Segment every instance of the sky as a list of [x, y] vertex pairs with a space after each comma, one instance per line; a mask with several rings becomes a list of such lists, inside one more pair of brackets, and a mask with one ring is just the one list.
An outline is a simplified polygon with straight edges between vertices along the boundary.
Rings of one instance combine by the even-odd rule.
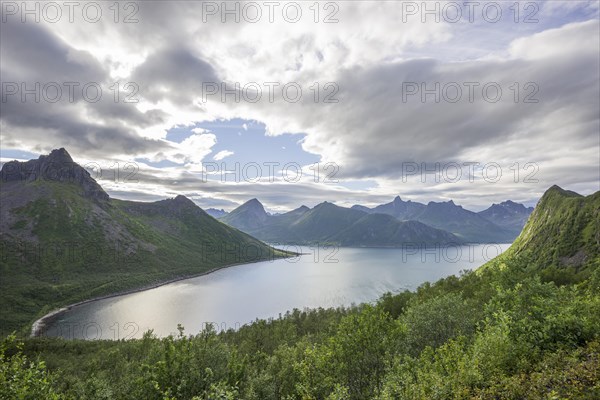
[[449, 200], [476, 211], [508, 199], [532, 206], [553, 183], [586, 195], [600, 190], [600, 30], [598, 1], [438, 1], [204, 2], [191, 0], [130, 2], [1, 2], [0, 77], [2, 81], [0, 111], [0, 161], [32, 159], [64, 146], [76, 162], [86, 166], [112, 197], [150, 202], [183, 194], [202, 207], [231, 209], [256, 197], [272, 212], [283, 212], [304, 205], [311, 207], [326, 200], [346, 207], [356, 204], [371, 206], [391, 201], [398, 194], [402, 199], [425, 202]]

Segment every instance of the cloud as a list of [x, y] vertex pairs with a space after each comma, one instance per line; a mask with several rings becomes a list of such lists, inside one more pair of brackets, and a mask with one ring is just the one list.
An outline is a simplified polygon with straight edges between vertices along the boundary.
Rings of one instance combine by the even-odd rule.
[[219, 161], [225, 158], [234, 154], [234, 152], [226, 150], [223, 150], [214, 155], [213, 159], [216, 161]]
[[[353, 202], [385, 201], [397, 194], [414, 196], [415, 200], [440, 199], [451, 195], [465, 204], [479, 205], [507, 197], [532, 202], [554, 182], [585, 193], [598, 189], [599, 142], [599, 38], [597, 2], [541, 2], [537, 24], [515, 24], [508, 18], [495, 25], [479, 20], [474, 23], [421, 22], [419, 15], [404, 22], [401, 2], [340, 2], [335, 24], [315, 23], [309, 3], [302, 3], [304, 19], [292, 25], [277, 17], [275, 23], [221, 23], [220, 16], [201, 21], [203, 2], [139, 2], [138, 23], [122, 24], [105, 17], [99, 22], [22, 23], [13, 17], [1, 24], [0, 70], [3, 82], [25, 83], [29, 89], [37, 82], [95, 82], [104, 89], [99, 102], [86, 101], [78, 90], [72, 102], [64, 96], [57, 102], [21, 100], [20, 95], [7, 95], [0, 114], [2, 147], [44, 153], [55, 147], [67, 147], [75, 159], [99, 160], [103, 162], [143, 159], [155, 163], [174, 163], [178, 167], [145, 168], [152, 173], [140, 176], [149, 189], [131, 187], [132, 195], [183, 192], [207, 198], [213, 195], [225, 206], [252, 197], [262, 197], [275, 209], [326, 199]], [[220, 134], [195, 127], [201, 121], [242, 118], [237, 138], [255, 122], [266, 124], [267, 134], [304, 133], [303, 150], [339, 166], [339, 179], [377, 182], [367, 190], [352, 190], [341, 187], [321, 187], [307, 180], [292, 186], [283, 182], [207, 186], [207, 190], [192, 190], [202, 162], [216, 150], [214, 161], [243, 152], [228, 143], [227, 150], [214, 149]], [[403, 180], [403, 166], [413, 162], [431, 169], [438, 163], [463, 162], [499, 163], [505, 168], [503, 180], [492, 185], [481, 182], [422, 182], [418, 179]], [[265, 90], [264, 82], [280, 83], [273, 102], [264, 92], [260, 101], [222, 101], [222, 88], [204, 103], [203, 84], [257, 84]], [[463, 90], [460, 101], [433, 101], [433, 96], [407, 95], [407, 82], [432, 86], [457, 83]], [[510, 179], [514, 163], [538, 165], [538, 182], [525, 185]], [[303, 89], [303, 97], [296, 103], [285, 101], [279, 88], [292, 81]], [[504, 95], [495, 103], [482, 98], [482, 88], [486, 83], [501, 86]], [[167, 132], [174, 127], [191, 132], [179, 143], [167, 139]], [[467, 81], [479, 83], [472, 102], [468, 97]], [[323, 103], [332, 87], [337, 103]], [[113, 16], [110, 3], [102, 4], [104, 15]], [[126, 193], [128, 189], [107, 183], [117, 193]], [[119, 101], [115, 101], [113, 85], [119, 81]], [[135, 103], [122, 101], [134, 92]], [[535, 103], [524, 103], [525, 96], [539, 100]], [[328, 10], [321, 9], [321, 20]], [[318, 101], [313, 90], [318, 87]]]

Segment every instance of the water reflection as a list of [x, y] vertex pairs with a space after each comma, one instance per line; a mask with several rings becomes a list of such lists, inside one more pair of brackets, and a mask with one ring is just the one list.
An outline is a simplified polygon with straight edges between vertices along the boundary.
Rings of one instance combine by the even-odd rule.
[[414, 289], [426, 281], [434, 281], [467, 269], [474, 269], [508, 248], [508, 244], [436, 248], [407, 247], [402, 249], [342, 248], [333, 253], [331, 249], [303, 247], [299, 250], [306, 254], [294, 259], [269, 261], [226, 268], [208, 275], [177, 282], [145, 291], [102, 300], [75, 307], [62, 315], [48, 327], [44, 335], [91, 339], [119, 339], [138, 338], [151, 328], [159, 337], [177, 333], [177, 325], [182, 324], [188, 333], [197, 333], [208, 323], [214, 323], [217, 329], [235, 328], [259, 318], [275, 318], [293, 308], [333, 307], [374, 301], [386, 292], [397, 292]]

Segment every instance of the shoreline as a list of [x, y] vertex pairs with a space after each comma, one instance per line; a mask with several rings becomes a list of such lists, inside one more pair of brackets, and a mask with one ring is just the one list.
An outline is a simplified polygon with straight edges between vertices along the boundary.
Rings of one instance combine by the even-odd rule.
[[[224, 269], [236, 266], [252, 264], [275, 259], [262, 260], [247, 262], [233, 263], [210, 269], [201, 273], [173, 278], [146, 286], [137, 288], [130, 289], [110, 294], [99, 296], [73, 303], [51, 311], [36, 320], [32, 324], [29, 337], [43, 337], [44, 330], [48, 324], [52, 322], [65, 312], [81, 305], [101, 300], [127, 295], [153, 289], [180, 281], [204, 276]], [[297, 254], [276, 258], [277, 259], [282, 259], [296, 257]]]
[[[210, 269], [201, 273], [191, 275], [181, 276], [141, 287], [126, 290], [118, 292], [95, 297], [67, 305], [49, 312], [44, 315], [33, 322], [31, 328], [29, 337], [42, 337], [45, 329], [47, 325], [55, 320], [65, 312], [70, 310], [75, 307], [97, 301], [136, 293], [156, 288], [180, 281], [204, 276], [218, 271], [223, 269], [230, 268], [235, 266], [252, 264], [265, 261], [273, 261], [275, 259], [269, 259], [247, 262], [233, 263]], [[365, 247], [343, 246], [349, 248], [366, 249], [370, 248], [381, 249], [398, 249], [395, 247]], [[280, 259], [291, 258], [311, 253], [296, 253], [281, 257], [276, 259]], [[483, 243], [475, 243], [480, 245]], [[509, 245], [512, 243], [504, 243]]]

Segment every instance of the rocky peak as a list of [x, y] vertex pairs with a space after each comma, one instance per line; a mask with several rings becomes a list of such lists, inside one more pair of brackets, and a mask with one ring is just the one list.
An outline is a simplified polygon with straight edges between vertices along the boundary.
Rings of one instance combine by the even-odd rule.
[[40, 156], [40, 159], [45, 159], [50, 162], [63, 163], [72, 163], [74, 162], [70, 155], [66, 150], [65, 148], [61, 148], [59, 149], [55, 149], [51, 151], [49, 155], [45, 156], [44, 155]]
[[196, 204], [190, 199], [185, 196], [181, 195], [177, 195], [176, 197], [172, 199], [173, 204], [178, 207], [196, 207]]
[[30, 160], [26, 162], [11, 161], [4, 164], [0, 173], [0, 179], [4, 182], [19, 182], [24, 183], [36, 181], [51, 181], [65, 183], [73, 183], [79, 185], [83, 190], [84, 196], [101, 201], [106, 201], [110, 198], [108, 195], [83, 167], [74, 162], [70, 155], [64, 148], [52, 150], [49, 155], [42, 155], [36, 160]]
[[245, 205], [253, 207], [260, 207], [264, 208], [261, 202], [256, 198], [253, 198], [249, 200], [245, 203]]

